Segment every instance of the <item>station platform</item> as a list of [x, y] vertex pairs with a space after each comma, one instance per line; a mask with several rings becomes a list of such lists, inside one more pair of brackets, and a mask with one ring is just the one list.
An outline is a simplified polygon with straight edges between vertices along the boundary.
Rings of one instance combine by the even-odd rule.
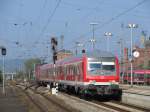
[[143, 86], [133, 85], [131, 88], [131, 85], [128, 85], [120, 84], [120, 89], [121, 87], [123, 91], [122, 94], [122, 103], [134, 105], [135, 106], [144, 108], [150, 110], [150, 86]]
[[19, 97], [15, 91], [12, 90], [14, 89], [7, 87], [5, 89], [6, 91], [4, 95], [2, 92], [2, 87], [0, 84], [0, 112], [28, 112], [27, 106], [24, 104], [23, 103], [19, 98]]
[[145, 96], [150, 96], [150, 86], [141, 86], [133, 85], [131, 88], [131, 85], [121, 84], [120, 83], [120, 88], [122, 88], [124, 94], [125, 93], [130, 93], [137, 94]]

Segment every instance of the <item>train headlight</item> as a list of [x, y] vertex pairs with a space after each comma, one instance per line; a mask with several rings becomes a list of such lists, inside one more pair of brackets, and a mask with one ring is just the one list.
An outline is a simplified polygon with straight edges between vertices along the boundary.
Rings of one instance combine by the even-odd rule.
[[117, 81], [113, 80], [111, 81], [114, 83]]
[[89, 83], [91, 84], [95, 84], [97, 82], [94, 80], [90, 80]]
[[114, 80], [110, 81], [110, 83], [115, 84], [116, 82], [117, 81]]

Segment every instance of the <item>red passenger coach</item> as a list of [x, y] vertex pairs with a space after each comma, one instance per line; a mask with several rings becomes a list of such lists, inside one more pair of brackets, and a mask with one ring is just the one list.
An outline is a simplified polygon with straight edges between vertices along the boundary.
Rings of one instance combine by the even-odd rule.
[[[133, 81], [133, 84], [140, 84], [145, 85], [143, 84], [148, 85], [150, 85], [150, 70], [133, 70], [133, 79], [132, 77]], [[130, 83], [131, 81], [131, 70], [127, 70], [129, 71], [124, 72], [123, 79], [124, 83]]]
[[59, 89], [63, 89], [69, 91], [73, 91], [77, 93], [77, 94], [86, 95], [92, 95], [90, 96], [97, 95], [112, 95], [120, 97], [121, 93], [121, 91], [119, 88], [119, 66], [117, 57], [108, 52], [104, 52], [97, 50], [93, 50], [95, 51], [85, 53], [81, 55], [77, 56], [73, 56], [56, 62], [55, 66], [52, 64], [48, 64], [37, 66], [36, 67], [36, 78], [39, 84], [48, 84], [52, 87], [54, 82], [57, 82], [59, 86]]

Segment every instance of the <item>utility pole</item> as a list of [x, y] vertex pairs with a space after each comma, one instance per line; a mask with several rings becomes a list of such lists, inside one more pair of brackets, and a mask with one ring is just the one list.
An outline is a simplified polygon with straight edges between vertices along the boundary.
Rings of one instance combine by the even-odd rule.
[[64, 35], [61, 35], [60, 40], [61, 38], [61, 49], [63, 49], [63, 46], [64, 42], [63, 44], [64, 40]]
[[53, 83], [54, 89], [53, 87], [52, 90], [52, 95], [53, 93], [53, 88], [55, 91], [56, 92], [57, 91], [56, 88], [58, 89], [58, 84], [56, 84], [55, 75], [56, 77], [56, 67], [55, 63], [56, 65], [57, 55], [57, 47], [58, 43], [56, 38], [54, 37], [52, 37], [51, 40], [51, 46], [53, 53], [53, 65], [54, 73], [53, 71], [54, 78], [54, 82]]
[[[77, 56], [78, 52], [78, 49], [79, 47], [83, 47], [83, 43], [77, 41], [76, 43], [75, 41], [76, 46], [75, 44], [76, 49], [75, 53]], [[80, 49], [79, 48], [79, 50], [80, 50]]]
[[34, 78], [35, 78], [35, 74], [36, 64], [34, 62], [34, 72], [33, 70], [34, 74]]
[[28, 72], [28, 78], [30, 82], [31, 73], [30, 69]]
[[5, 60], [6, 52], [6, 48], [2, 47], [1, 49], [1, 53], [3, 57], [3, 94], [5, 94]]
[[95, 26], [99, 24], [97, 23], [90, 23], [90, 26], [91, 24], [93, 28], [92, 29], [93, 34], [91, 35], [93, 35], [91, 40], [90, 38], [90, 41], [92, 44], [93, 51], [95, 48], [95, 41], [96, 43], [95, 34]]
[[109, 45], [110, 45], [109, 41], [110, 42], [109, 38], [113, 35], [112, 34], [111, 32], [105, 32], [104, 36], [106, 36], [107, 40], [107, 50], [109, 53], [110, 47]]
[[121, 58], [121, 63], [122, 77], [122, 83], [124, 83], [124, 41], [122, 35], [123, 37], [124, 29], [124, 25], [125, 24], [121, 23], [121, 34], [120, 43], [121, 41], [120, 46], [120, 50], [121, 56], [120, 54]]
[[123, 63], [124, 59], [123, 46], [123, 39], [121, 38], [118, 42], [118, 43], [120, 46], [120, 61], [121, 69], [120, 67], [122, 74], [122, 78], [121, 76], [122, 80], [121, 80], [123, 84], [124, 71], [124, 69], [123, 65], [124, 67]]
[[133, 87], [133, 52], [132, 54], [133, 48], [133, 28], [137, 28], [137, 24], [128, 24], [128, 28], [130, 28], [130, 33], [131, 41], [130, 39], [131, 43], [131, 47], [130, 45], [131, 49], [131, 52], [130, 50], [131, 54], [131, 61], [130, 59], [131, 63], [130, 61], [131, 74], [130, 79], [131, 77], [131, 87]]

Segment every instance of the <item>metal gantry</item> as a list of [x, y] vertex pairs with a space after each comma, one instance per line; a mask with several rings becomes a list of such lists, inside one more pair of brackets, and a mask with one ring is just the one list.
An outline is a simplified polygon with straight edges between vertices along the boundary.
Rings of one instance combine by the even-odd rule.
[[92, 23], [89, 24], [92, 26], [92, 30], [93, 34], [92, 39], [90, 39], [90, 41], [92, 44], [92, 48], [95, 49], [95, 41], [96, 43], [95, 34], [95, 26], [99, 24], [97, 23], [92, 22]]
[[131, 56], [130, 61], [130, 67], [131, 73], [130, 76], [131, 74], [130, 78], [131, 76], [131, 80], [130, 83], [132, 88], [133, 86], [133, 53], [132, 55], [133, 47], [133, 28], [137, 28], [139, 26], [136, 24], [128, 24], [128, 28], [130, 28], [130, 35], [131, 47], [130, 45], [131, 49], [130, 47], [131, 51], [130, 49]]
[[104, 36], [106, 36], [107, 40], [107, 49], [108, 53], [110, 50], [109, 46], [110, 48], [109, 43], [110, 45], [109, 41], [111, 41], [109, 39], [112, 35], [112, 33], [110, 32], [106, 32], [105, 31]]
[[1, 53], [3, 57], [3, 91], [2, 91], [4, 95], [5, 93], [5, 60], [6, 52], [6, 48], [4, 47], [0, 47], [1, 49]]
[[83, 47], [84, 46], [83, 43], [77, 41], [76, 43], [75, 41], [76, 46], [74, 47], [76, 47], [76, 51], [75, 53], [77, 56], [78, 52], [78, 47]]

